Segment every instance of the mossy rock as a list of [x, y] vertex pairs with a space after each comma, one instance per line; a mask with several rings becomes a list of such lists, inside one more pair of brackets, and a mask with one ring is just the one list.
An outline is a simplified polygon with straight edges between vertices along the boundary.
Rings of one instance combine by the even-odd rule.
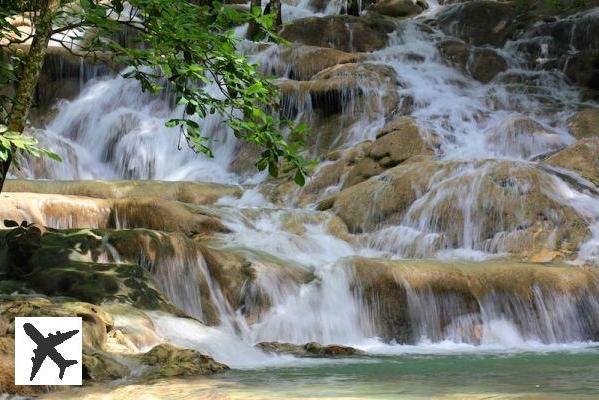
[[144, 376], [148, 378], [166, 378], [186, 376], [210, 375], [227, 371], [229, 367], [216, 361], [210, 357], [201, 354], [195, 350], [179, 348], [169, 344], [163, 344], [156, 346], [146, 353], [138, 357], [139, 362], [150, 367]]
[[298, 357], [316, 357], [329, 358], [355, 356], [364, 355], [365, 352], [348, 346], [336, 345], [323, 345], [316, 342], [311, 342], [304, 344], [297, 344], [281, 342], [261, 342], [255, 345], [256, 347], [267, 352], [281, 354], [289, 354]]
[[117, 361], [111, 356], [102, 352], [96, 351], [84, 351], [82, 358], [82, 374], [84, 380], [94, 382], [106, 382], [127, 377], [130, 373], [129, 368], [123, 364]]

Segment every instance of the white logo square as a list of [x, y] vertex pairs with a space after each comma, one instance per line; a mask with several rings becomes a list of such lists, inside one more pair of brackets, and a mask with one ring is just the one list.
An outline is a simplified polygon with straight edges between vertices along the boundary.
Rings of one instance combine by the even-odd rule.
[[82, 385], [82, 319], [78, 317], [15, 317], [15, 385]]

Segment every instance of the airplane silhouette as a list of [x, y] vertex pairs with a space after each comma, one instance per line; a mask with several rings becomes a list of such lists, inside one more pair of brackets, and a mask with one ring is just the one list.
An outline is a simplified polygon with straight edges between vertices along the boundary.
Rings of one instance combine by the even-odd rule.
[[75, 360], [65, 360], [63, 356], [54, 348], [79, 332], [79, 330], [74, 330], [63, 333], [57, 331], [55, 335], [49, 333], [48, 337], [44, 337], [31, 323], [25, 323], [23, 327], [27, 335], [37, 344], [37, 348], [33, 351], [35, 356], [31, 358], [33, 365], [30, 380], [31, 382], [39, 370], [43, 362], [47, 356], [60, 368], [59, 377], [62, 381], [66, 367], [79, 363]]

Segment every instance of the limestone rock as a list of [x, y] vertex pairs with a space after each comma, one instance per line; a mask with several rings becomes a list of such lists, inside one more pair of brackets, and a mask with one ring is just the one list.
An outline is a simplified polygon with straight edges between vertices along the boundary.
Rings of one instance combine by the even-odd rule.
[[271, 353], [290, 354], [299, 357], [342, 357], [362, 355], [366, 353], [362, 351], [348, 346], [334, 345], [324, 345], [314, 342], [307, 343], [302, 345], [289, 343], [277, 342], [262, 342], [255, 345], [260, 349]]
[[367, 157], [360, 160], [356, 164], [349, 172], [345, 181], [342, 188], [346, 188], [355, 185], [381, 173], [385, 170], [379, 163], [371, 158]]
[[[374, 321], [377, 337], [402, 343], [416, 343], [424, 333], [430, 340], [443, 340], [452, 330], [456, 340], [476, 343], [480, 342], [481, 336], [477, 326], [480, 322], [456, 330], [454, 323], [465, 317], [475, 321], [480, 318], [481, 306], [486, 296], [491, 295], [495, 304], [513, 304], [517, 302], [528, 306], [534, 311], [534, 295], [540, 291], [556, 295], [570, 295], [577, 299], [578, 305], [584, 309], [586, 297], [593, 298], [598, 293], [594, 283], [598, 276], [594, 269], [578, 268], [558, 263], [546, 265], [518, 262], [506, 259], [481, 262], [459, 262], [424, 260], [387, 260], [367, 258], [354, 258], [347, 264], [353, 273], [353, 289], [362, 296], [363, 301]], [[425, 296], [429, 305], [435, 308], [434, 315], [422, 309], [415, 296]], [[592, 327], [588, 333], [597, 332], [597, 321], [592, 321], [592, 317], [588, 319]]]
[[27, 386], [19, 385], [15, 385], [15, 379], [14, 372], [15, 368], [14, 361], [14, 336], [0, 336], [0, 393], [8, 394], [8, 399], [12, 397], [9, 395], [17, 395], [17, 398], [22, 398], [21, 396], [28, 398], [31, 396], [37, 396], [41, 394], [46, 393], [54, 388], [50, 386], [36, 385]]
[[588, 90], [585, 94], [585, 97], [596, 100], [599, 99], [599, 50], [586, 50], [574, 54], [568, 57], [564, 63], [565, 66], [564, 71], [569, 78], [578, 85]]
[[331, 153], [327, 156], [328, 160], [320, 165], [310, 178], [305, 186], [301, 189], [299, 204], [304, 205], [310, 204], [322, 200], [323, 196], [329, 195], [338, 190], [349, 172], [356, 164], [366, 157], [370, 142], [363, 142], [349, 149], [339, 150]]
[[307, 45], [332, 48], [347, 52], [370, 52], [383, 48], [387, 41], [387, 34], [395, 29], [395, 21], [379, 16], [363, 17], [359, 18], [347, 15], [337, 15], [321, 17], [311, 17], [295, 20], [284, 26], [280, 33], [282, 37], [290, 41]]
[[[556, 251], [560, 258], [572, 258], [579, 245], [590, 235], [585, 219], [567, 204], [567, 199], [553, 198], [547, 194], [554, 183], [546, 173], [530, 165], [503, 161], [480, 161], [472, 163], [421, 161], [398, 165], [376, 177], [341, 191], [332, 201], [332, 208], [348, 226], [350, 232], [368, 232], [402, 223], [419, 227], [425, 233], [437, 235], [437, 239], [431, 244], [433, 252], [442, 248], [458, 248], [468, 244], [488, 251], [516, 253], [528, 258], [540, 251]], [[404, 254], [422, 257], [418, 250], [403, 246]], [[466, 224], [472, 236], [464, 237]]]
[[418, 4], [411, 0], [378, 0], [367, 8], [367, 10], [391, 17], [409, 17], [420, 13], [424, 10], [423, 3]]
[[481, 82], [486, 83], [490, 82], [497, 74], [506, 70], [508, 66], [504, 58], [500, 56], [497, 52], [491, 49], [481, 48], [475, 48], [473, 51], [467, 64], [467, 68], [472, 77]]
[[7, 180], [3, 188], [3, 192], [23, 192], [45, 194], [70, 195], [91, 197], [99, 199], [152, 198], [178, 201], [186, 203], [202, 205], [215, 203], [219, 198], [226, 196], [241, 197], [241, 187], [214, 183], [192, 182], [174, 182], [147, 180], [137, 181], [132, 180], [116, 181], [83, 181]]
[[82, 360], [83, 364], [82, 369], [83, 379], [86, 380], [96, 382], [106, 382], [127, 377], [130, 373], [129, 368], [104, 353], [96, 351], [91, 351], [83, 353]]
[[384, 126], [377, 134], [377, 138], [369, 147], [367, 151], [367, 157], [358, 161], [350, 171], [342, 187], [347, 188], [363, 181], [373, 176], [378, 175], [387, 169], [395, 166], [415, 156], [428, 156], [433, 154], [432, 148], [422, 136], [430, 136], [420, 129], [412, 118], [406, 117], [398, 117]]
[[209, 375], [226, 371], [230, 368], [216, 361], [210, 357], [203, 355], [196, 351], [191, 349], [182, 349], [169, 344], [163, 344], [156, 346], [146, 353], [138, 357], [140, 362], [151, 367], [146, 373], [146, 377], [155, 378], [167, 378], [183, 376]]
[[430, 177], [443, 167], [436, 162], [418, 162], [412, 164], [400, 165], [366, 181], [347, 188], [341, 191], [335, 198], [333, 209], [336, 213], [347, 225], [351, 232], [361, 232], [371, 230], [384, 220], [388, 224], [399, 223], [403, 214], [417, 197], [426, 191]]
[[470, 52], [470, 46], [462, 41], [455, 39], [445, 39], [438, 44], [437, 47], [442, 56], [452, 65], [462, 68], [465, 68], [469, 58]]
[[437, 21], [440, 29], [446, 33], [464, 40], [469, 43], [477, 46], [484, 45], [502, 46], [513, 33], [515, 29], [513, 22], [515, 17], [516, 11], [512, 4], [485, 0], [481, 0], [451, 5], [441, 11], [437, 17]]
[[4, 218], [20, 222], [27, 221], [38, 225], [61, 229], [125, 227], [130, 228], [146, 228], [167, 231], [180, 231], [188, 235], [199, 234], [206, 234], [228, 231], [219, 219], [206, 214], [200, 209], [192, 205], [174, 201], [169, 201], [143, 197], [135, 198], [99, 199], [87, 197], [51, 194], [13, 193], [3, 192], [1, 206]]
[[568, 120], [568, 126], [570, 134], [576, 138], [581, 139], [590, 137], [599, 136], [599, 108], [588, 108], [577, 113]]
[[399, 117], [394, 120], [383, 127], [377, 135], [377, 139], [373, 142], [369, 150], [369, 156], [373, 159], [381, 162], [382, 166], [386, 168], [392, 167], [402, 162], [415, 155], [432, 155], [432, 151], [423, 138], [424, 132], [422, 132], [414, 120], [408, 117]]
[[327, 47], [322, 47], [294, 44], [290, 46], [274, 46], [265, 53], [262, 67], [265, 72], [278, 76], [296, 80], [308, 80], [320, 71], [340, 64], [361, 62], [365, 59], [365, 55], [357, 53], [350, 53]]
[[[89, 231], [71, 232], [47, 232], [34, 236], [22, 234], [16, 236], [14, 232], [7, 240], [5, 258], [6, 273], [10, 279], [26, 281], [28, 287], [39, 293], [51, 296], [65, 296], [75, 298], [93, 304], [101, 304], [108, 301], [128, 303], [141, 308], [162, 310], [176, 313], [175, 308], [162, 296], [148, 271], [136, 264], [102, 262], [101, 257], [105, 251], [101, 236]], [[99, 328], [98, 334], [102, 335], [102, 342], [106, 341], [106, 330]], [[87, 312], [87, 318], [94, 321], [94, 314]], [[28, 230], [36, 231], [35, 226]]]
[[348, 138], [345, 137], [353, 124], [359, 121], [371, 120], [374, 122], [395, 111], [401, 102], [397, 90], [402, 84], [391, 67], [383, 65], [367, 63], [347, 63], [328, 68], [315, 75], [308, 81], [296, 81], [286, 80], [279, 83], [283, 96], [283, 104], [285, 104], [285, 115], [291, 119], [301, 114], [309, 123], [313, 134], [309, 136], [309, 143], [315, 151], [329, 151], [344, 145]]
[[553, 155], [546, 160], [548, 164], [567, 169], [576, 172], [586, 179], [594, 183], [595, 185], [599, 185], [599, 137], [588, 137], [580, 140], [561, 151]]
[[106, 332], [110, 330], [113, 324], [111, 316], [102, 310], [102, 308], [92, 304], [76, 301], [61, 301], [44, 298], [37, 294], [37, 297], [16, 295], [14, 296], [3, 296], [0, 302], [0, 312], [9, 325], [8, 334], [14, 334], [14, 317], [21, 316], [37, 317], [46, 316], [65, 317], [69, 316], [76, 317], [81, 317], [83, 322], [83, 345], [86, 347], [102, 349], [107, 340]]

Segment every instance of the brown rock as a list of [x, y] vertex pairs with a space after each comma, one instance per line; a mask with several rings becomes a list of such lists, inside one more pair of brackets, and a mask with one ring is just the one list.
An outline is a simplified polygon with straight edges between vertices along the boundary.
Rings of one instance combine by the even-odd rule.
[[548, 158], [546, 162], [551, 165], [571, 170], [579, 174], [586, 179], [594, 183], [595, 185], [599, 185], [599, 137], [590, 137], [580, 140]]
[[166, 378], [182, 376], [187, 376], [208, 375], [228, 371], [229, 367], [216, 361], [210, 357], [203, 355], [196, 351], [191, 349], [182, 349], [169, 344], [162, 344], [155, 347], [146, 353], [138, 357], [140, 362], [153, 368], [146, 372], [146, 377], [157, 378]]
[[467, 62], [470, 54], [470, 46], [462, 41], [454, 39], [447, 39], [440, 42], [437, 46], [441, 54], [449, 63], [453, 65], [461, 68], [465, 68]]
[[577, 113], [568, 120], [568, 126], [570, 134], [576, 138], [581, 139], [595, 136], [599, 136], [599, 108], [588, 108]]
[[308, 80], [321, 71], [339, 64], [352, 63], [363, 61], [365, 57], [363, 54], [349, 53], [326, 47], [319, 47], [295, 44], [290, 46], [274, 46], [268, 53], [268, 57], [263, 64], [265, 72], [295, 80]]
[[408, 117], [400, 117], [384, 126], [377, 135], [377, 139], [373, 142], [369, 150], [369, 157], [375, 160], [380, 161], [383, 167], [387, 168], [392, 167], [402, 162], [415, 155], [432, 155], [433, 152], [422, 137], [419, 127], [414, 120]]
[[307, 343], [302, 345], [282, 342], [261, 342], [255, 346], [267, 352], [283, 354], [291, 354], [300, 357], [343, 357], [361, 355], [366, 354], [362, 351], [351, 347], [338, 345], [324, 345], [314, 342]]
[[472, 52], [467, 64], [467, 69], [471, 76], [477, 80], [484, 83], [490, 82], [497, 74], [506, 70], [508, 66], [504, 58], [500, 56], [497, 52], [491, 49], [481, 48], [476, 48]]
[[411, 0], [379, 0], [367, 8], [367, 10], [391, 17], [406, 17], [415, 15], [421, 13], [423, 10], [422, 4], [417, 4]]
[[356, 17], [345, 15], [335, 15], [337, 16], [311, 17], [295, 20], [284, 26], [280, 33], [282, 37], [290, 41], [307, 45], [332, 48], [347, 52], [370, 52], [383, 48], [387, 42], [387, 34], [395, 29], [395, 22], [382, 16]]
[[514, 32], [516, 27], [513, 22], [516, 14], [516, 10], [513, 4], [486, 0], [481, 0], [451, 5], [442, 10], [437, 17], [438, 26], [446, 33], [464, 40], [469, 43], [478, 46], [487, 44], [495, 46], [502, 46], [508, 38], [509, 39]]

